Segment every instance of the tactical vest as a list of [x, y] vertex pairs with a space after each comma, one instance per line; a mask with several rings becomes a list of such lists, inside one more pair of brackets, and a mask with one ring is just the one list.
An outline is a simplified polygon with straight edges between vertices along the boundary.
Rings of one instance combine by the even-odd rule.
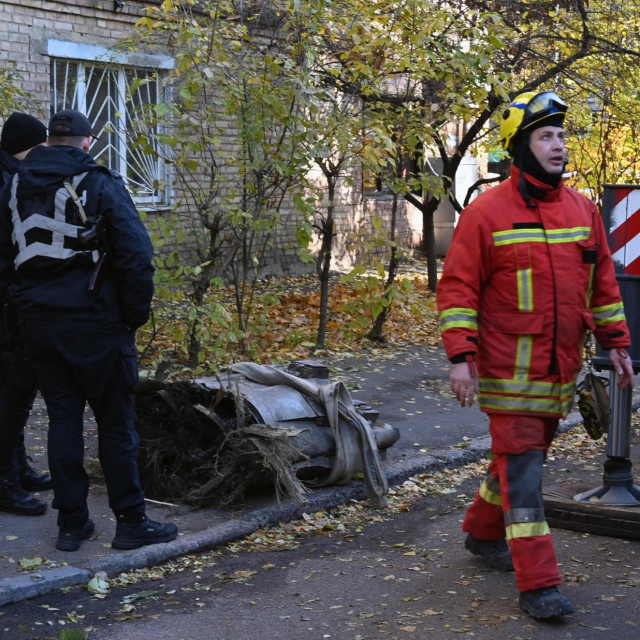
[[[47, 270], [68, 261], [82, 260], [96, 263], [99, 258], [99, 251], [96, 243], [90, 244], [84, 243], [80, 238], [90, 227], [90, 223], [83, 222], [78, 205], [69, 191], [64, 185], [63, 179], [57, 184], [46, 187], [25, 188], [20, 185], [19, 175], [15, 174], [12, 180], [11, 191], [9, 204], [13, 227], [12, 239], [17, 252], [14, 261], [17, 272], [28, 263], [29, 270]], [[89, 172], [85, 172], [68, 179], [74, 191], [81, 191], [80, 185]], [[87, 191], [78, 198], [83, 207], [86, 203]]]

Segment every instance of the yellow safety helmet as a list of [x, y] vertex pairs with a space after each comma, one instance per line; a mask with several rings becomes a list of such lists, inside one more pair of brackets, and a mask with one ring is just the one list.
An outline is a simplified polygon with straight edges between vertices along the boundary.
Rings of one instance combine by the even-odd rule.
[[523, 93], [517, 96], [503, 113], [500, 123], [500, 141], [504, 151], [512, 152], [515, 138], [521, 132], [531, 128], [535, 125], [541, 126], [541, 121], [553, 117], [555, 122], [563, 123], [568, 106], [555, 92], [547, 91], [539, 93], [531, 92]]

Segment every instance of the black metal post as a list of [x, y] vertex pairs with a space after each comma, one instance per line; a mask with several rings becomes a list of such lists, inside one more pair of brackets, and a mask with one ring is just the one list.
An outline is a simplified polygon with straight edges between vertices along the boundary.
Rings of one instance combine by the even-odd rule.
[[613, 369], [610, 373], [610, 381], [612, 416], [612, 420], [607, 437], [607, 459], [604, 464], [603, 483], [600, 487], [575, 495], [574, 499], [579, 501], [592, 502], [602, 505], [617, 506], [640, 506], [640, 488], [634, 484], [630, 454], [630, 431], [632, 408], [632, 385], [621, 389], [617, 385], [617, 374]]

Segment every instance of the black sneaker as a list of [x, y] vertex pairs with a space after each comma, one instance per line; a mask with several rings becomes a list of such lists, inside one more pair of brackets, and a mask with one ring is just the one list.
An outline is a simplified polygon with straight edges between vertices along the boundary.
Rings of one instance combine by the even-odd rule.
[[56, 544], [56, 548], [59, 550], [72, 552], [78, 550], [81, 544], [81, 542], [89, 538], [95, 532], [95, 526], [92, 520], [88, 519], [82, 527], [76, 528], [61, 526], [59, 528], [59, 534]]
[[520, 608], [532, 617], [538, 619], [548, 619], [563, 616], [574, 612], [574, 605], [565, 597], [559, 593], [557, 586], [549, 587], [526, 591], [520, 593]]
[[128, 550], [135, 549], [147, 545], [170, 542], [176, 538], [178, 534], [178, 527], [173, 523], [162, 523], [151, 520], [145, 516], [140, 522], [132, 522], [120, 521], [117, 523], [115, 536], [112, 542], [112, 547], [119, 549]]
[[514, 568], [509, 548], [505, 539], [491, 540], [483, 540], [473, 537], [470, 533], [465, 540], [465, 548], [475, 555], [482, 557], [486, 564], [490, 567], [500, 571], [514, 571]]

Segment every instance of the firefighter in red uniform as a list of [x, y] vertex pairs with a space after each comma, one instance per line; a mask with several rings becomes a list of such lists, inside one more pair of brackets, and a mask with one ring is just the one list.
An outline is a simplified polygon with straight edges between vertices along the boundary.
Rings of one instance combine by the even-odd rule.
[[471, 406], [476, 392], [481, 410], [489, 414], [493, 457], [486, 476], [461, 526], [467, 533], [465, 548], [499, 570], [515, 570], [521, 609], [539, 620], [573, 613], [573, 604], [557, 590], [561, 582], [550, 534], [545, 518], [541, 485], [544, 456], [554, 436], [559, 421], [572, 407], [585, 332], [591, 329], [602, 348], [607, 350], [621, 387], [633, 383], [633, 366], [626, 350], [631, 343], [603, 224], [593, 201], [562, 184], [565, 161], [563, 126], [567, 105], [554, 92], [519, 94], [504, 112], [500, 125], [501, 143], [512, 159], [509, 179], [481, 195], [463, 210], [452, 240], [437, 291], [442, 338], [451, 365], [449, 386], [462, 406]]

